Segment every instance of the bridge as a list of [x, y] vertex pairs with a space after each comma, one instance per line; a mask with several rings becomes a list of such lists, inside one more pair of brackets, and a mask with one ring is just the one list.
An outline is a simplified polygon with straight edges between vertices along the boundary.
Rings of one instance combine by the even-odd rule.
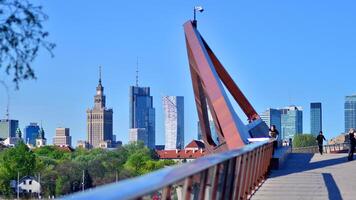
[[[269, 137], [268, 128], [210, 48], [197, 29], [197, 22], [193, 20], [185, 23], [184, 28], [189, 64], [197, 111], [202, 132], [202, 136], [209, 155], [184, 164], [173, 167], [169, 167], [138, 177], [88, 190], [64, 197], [64, 199], [82, 200], [95, 199], [160, 199], [169, 200], [173, 199], [186, 200], [234, 199], [239, 200], [251, 199], [255, 200], [264, 199], [356, 199], [356, 162], [347, 162], [346, 155], [341, 153], [348, 149], [348, 144], [325, 146], [325, 154], [321, 156], [315, 153], [317, 147], [297, 149], [291, 149], [287, 147], [275, 149], [276, 139]], [[244, 124], [234, 110], [226, 92], [225, 87], [247, 117], [248, 124]], [[213, 138], [208, 118], [209, 111], [213, 119], [218, 139], [217, 143]]]
[[196, 199], [200, 200], [217, 199], [250, 199], [254, 200], [297, 199], [301, 200], [320, 199], [340, 200], [355, 199], [356, 195], [356, 161], [347, 162], [346, 153], [330, 153], [322, 155], [311, 153], [289, 153], [284, 165], [279, 169], [270, 171], [271, 165], [273, 146], [270, 141], [252, 143], [241, 148], [225, 152], [213, 154], [176, 167], [168, 167], [146, 175], [103, 186], [62, 198], [65, 199], [81, 200], [96, 199], [110, 200], [119, 199], [156, 199], [169, 200], [174, 199], [183, 200]]

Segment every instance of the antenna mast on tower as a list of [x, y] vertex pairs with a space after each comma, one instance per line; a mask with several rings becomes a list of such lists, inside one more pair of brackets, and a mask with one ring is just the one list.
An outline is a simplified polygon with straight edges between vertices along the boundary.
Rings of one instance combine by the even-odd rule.
[[4, 87], [6, 91], [7, 97], [7, 102], [5, 115], [5, 119], [9, 120], [9, 110], [10, 98], [9, 91], [8, 87], [4, 81], [0, 80], [0, 82]]
[[102, 72], [100, 71], [102, 70], [100, 65], [99, 67], [99, 83], [101, 83]]
[[138, 67], [139, 64], [138, 63], [138, 58], [137, 56], [136, 69], [136, 85], [138, 88], [138, 83], [139, 75], [138, 72], [139, 74]]

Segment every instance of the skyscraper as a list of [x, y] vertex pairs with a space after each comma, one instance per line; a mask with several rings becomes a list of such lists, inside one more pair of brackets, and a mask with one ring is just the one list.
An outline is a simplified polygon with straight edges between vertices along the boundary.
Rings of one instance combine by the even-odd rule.
[[[153, 98], [150, 94], [150, 87], [140, 87], [136, 86], [130, 86], [129, 91], [129, 129], [145, 129], [147, 136], [147, 142], [143, 141], [148, 148], [155, 149], [155, 110], [153, 107]], [[134, 133], [134, 131], [129, 130], [129, 134]], [[129, 136], [129, 138], [135, 138], [130, 136]], [[142, 133], [142, 130], [139, 131]]]
[[344, 107], [345, 125], [345, 130], [346, 134], [348, 132], [350, 128], [356, 128], [356, 95], [352, 95], [350, 96], [346, 96], [345, 99]]
[[94, 97], [94, 107], [87, 110], [87, 137], [90, 148], [95, 148], [99, 147], [100, 143], [104, 141], [111, 141], [113, 136], [113, 110], [106, 108], [106, 98], [104, 94], [104, 87], [102, 86], [101, 75], [101, 70], [100, 68], [99, 82], [96, 88], [96, 94]]
[[[212, 138], [215, 143], [215, 144], [219, 144], [217, 132], [216, 131], [214, 122], [211, 114], [209, 106], [208, 108], [207, 106], [208, 114], [209, 125], [210, 129]], [[200, 122], [199, 120], [197, 124], [198, 130], [198, 140], [202, 140], [203, 139], [202, 136], [202, 134]]]
[[310, 106], [310, 128], [311, 128], [310, 132], [315, 136], [317, 136], [322, 129], [322, 104], [320, 103], [311, 103]]
[[283, 140], [289, 140], [287, 139], [292, 138], [297, 134], [302, 134], [303, 132], [303, 124], [302, 107], [291, 106], [281, 109], [280, 108], [281, 114], [281, 135]]
[[36, 145], [36, 140], [38, 133], [40, 129], [40, 128], [37, 123], [30, 123], [29, 125], [25, 127], [24, 131], [25, 137], [24, 135], [25, 141], [26, 143], [31, 144], [34, 146]]
[[0, 139], [4, 139], [3, 140], [10, 137], [16, 137], [16, 131], [18, 127], [19, 122], [16, 120], [3, 119], [1, 120], [0, 121]]
[[71, 142], [70, 129], [68, 128], [56, 128], [56, 133], [53, 139], [53, 145], [62, 146], [71, 146]]
[[147, 130], [144, 128], [130, 128], [129, 131], [129, 142], [139, 142], [139, 141], [144, 143], [147, 147], [148, 141], [148, 137]]
[[168, 150], [179, 149], [183, 149], [184, 147], [184, 97], [180, 96], [164, 96], [162, 99], [163, 106], [164, 112], [164, 116], [165, 138], [165, 149]]
[[[277, 109], [270, 108], [268, 109], [260, 115], [261, 118], [267, 125], [269, 128], [271, 125], [275, 125], [277, 130], [281, 133], [282, 130], [281, 125], [281, 111]], [[280, 135], [279, 137], [281, 137]]]

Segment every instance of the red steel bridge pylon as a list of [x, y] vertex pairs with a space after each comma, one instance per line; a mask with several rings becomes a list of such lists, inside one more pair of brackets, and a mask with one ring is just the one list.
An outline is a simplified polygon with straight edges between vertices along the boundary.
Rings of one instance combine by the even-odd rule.
[[[268, 127], [261, 119], [253, 107], [225, 69], [206, 42], [197, 29], [195, 21], [187, 21], [184, 25], [184, 29], [191, 76], [195, 98], [196, 105], [202, 133], [202, 137], [209, 153], [219, 152], [242, 147], [248, 143], [250, 138], [257, 138], [268, 137]], [[234, 110], [223, 86], [227, 89], [246, 115], [249, 123], [246, 126], [241, 120]], [[218, 144], [213, 140], [208, 117], [208, 109], [210, 110], [214, 123], [218, 139]]]

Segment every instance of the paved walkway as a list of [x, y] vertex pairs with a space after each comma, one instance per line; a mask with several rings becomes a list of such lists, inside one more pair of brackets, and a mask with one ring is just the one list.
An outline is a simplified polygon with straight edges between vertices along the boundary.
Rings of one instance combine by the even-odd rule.
[[316, 154], [290, 154], [286, 164], [281, 170], [272, 171], [271, 175], [252, 197], [251, 200], [277, 200], [281, 199], [292, 200], [323, 200], [327, 199], [334, 200], [356, 200], [356, 161], [348, 162], [346, 158], [347, 154], [326, 154], [322, 155]]

